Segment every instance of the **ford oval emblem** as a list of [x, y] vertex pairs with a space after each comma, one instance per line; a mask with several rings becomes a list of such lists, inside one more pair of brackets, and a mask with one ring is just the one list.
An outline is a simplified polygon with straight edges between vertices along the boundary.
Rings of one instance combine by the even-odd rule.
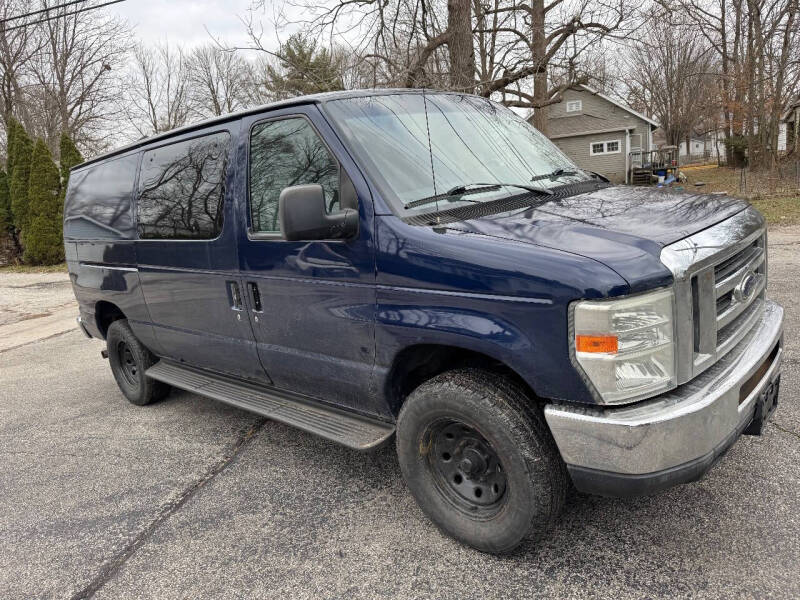
[[747, 269], [734, 289], [734, 296], [737, 301], [741, 303], [748, 303], [753, 297], [760, 281], [760, 277], [751, 269]]

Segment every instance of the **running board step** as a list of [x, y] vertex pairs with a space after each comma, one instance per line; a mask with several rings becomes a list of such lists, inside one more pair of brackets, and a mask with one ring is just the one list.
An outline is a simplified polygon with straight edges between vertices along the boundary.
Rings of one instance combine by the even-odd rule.
[[260, 387], [178, 365], [163, 360], [146, 370], [146, 376], [182, 389], [196, 393], [261, 415], [360, 451], [375, 449], [389, 440], [396, 429], [392, 424], [373, 419], [327, 405], [309, 398], [281, 390]]

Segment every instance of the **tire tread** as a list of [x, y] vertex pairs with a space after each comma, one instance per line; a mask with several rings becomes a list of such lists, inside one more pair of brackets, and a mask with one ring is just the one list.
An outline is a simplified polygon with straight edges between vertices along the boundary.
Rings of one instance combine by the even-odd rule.
[[[112, 372], [120, 389], [130, 402], [139, 406], [144, 406], [162, 399], [168, 395], [171, 388], [168, 384], [147, 377], [144, 372], [159, 360], [140, 342], [131, 329], [127, 319], [118, 319], [109, 326], [106, 338]], [[141, 373], [139, 389], [131, 389], [116, 370], [112, 357], [112, 345], [118, 338], [124, 340], [136, 357]]]
[[[531, 514], [531, 518], [525, 534], [508, 546], [493, 548], [493, 552], [503, 553], [513, 550], [522, 539], [534, 540], [540, 538], [556, 521], [564, 505], [568, 488], [568, 476], [564, 465], [540, 408], [524, 389], [514, 381], [500, 374], [475, 368], [461, 368], [442, 373], [428, 380], [415, 389], [401, 409], [398, 419], [398, 433], [407, 425], [406, 420], [418, 398], [428, 398], [447, 393], [463, 395], [470, 394], [486, 406], [519, 443], [519, 448], [528, 476], [543, 493], [533, 500], [539, 505]], [[401, 441], [398, 435], [398, 451]]]

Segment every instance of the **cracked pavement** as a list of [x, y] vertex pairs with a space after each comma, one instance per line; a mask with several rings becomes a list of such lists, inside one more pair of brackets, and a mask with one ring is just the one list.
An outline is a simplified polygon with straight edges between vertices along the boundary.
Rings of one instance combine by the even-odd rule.
[[[71, 329], [47, 338], [0, 350], [0, 591], [2, 598], [189, 598], [193, 597], [390, 598], [617, 598], [692, 597], [795, 598], [800, 596], [800, 344], [796, 340], [800, 330], [800, 227], [771, 229], [769, 294], [786, 306], [786, 348], [779, 407], [764, 437], [742, 437], [702, 481], [643, 498], [624, 500], [572, 495], [558, 525], [545, 541], [524, 546], [513, 556], [497, 557], [480, 554], [441, 535], [422, 515], [403, 484], [392, 446], [371, 454], [357, 453], [257, 416], [178, 390], [165, 401], [143, 409], [125, 402], [100, 354], [103, 345]], [[63, 291], [42, 294], [43, 287], [12, 288], [7, 275], [0, 275], [1, 328], [20, 322], [9, 315], [51, 313], [63, 300]], [[67, 280], [65, 275], [14, 276], [13, 286]]]

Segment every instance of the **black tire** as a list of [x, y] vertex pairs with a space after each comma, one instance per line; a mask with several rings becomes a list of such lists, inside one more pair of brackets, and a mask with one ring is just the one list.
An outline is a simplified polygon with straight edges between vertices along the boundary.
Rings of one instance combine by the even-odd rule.
[[170, 389], [168, 385], [145, 376], [145, 371], [157, 361], [156, 357], [138, 340], [132, 331], [126, 319], [121, 319], [114, 322], [109, 326], [106, 337], [108, 357], [112, 372], [121, 391], [130, 402], [136, 405], [143, 406], [164, 398], [169, 393]]
[[541, 412], [520, 387], [502, 376], [475, 369], [460, 369], [441, 374], [422, 384], [410, 394], [399, 415], [397, 425], [397, 452], [404, 479], [422, 510], [439, 528], [452, 537], [481, 551], [496, 553], [510, 552], [525, 539], [536, 539], [545, 533], [554, 523], [563, 507], [568, 487], [567, 473]]

